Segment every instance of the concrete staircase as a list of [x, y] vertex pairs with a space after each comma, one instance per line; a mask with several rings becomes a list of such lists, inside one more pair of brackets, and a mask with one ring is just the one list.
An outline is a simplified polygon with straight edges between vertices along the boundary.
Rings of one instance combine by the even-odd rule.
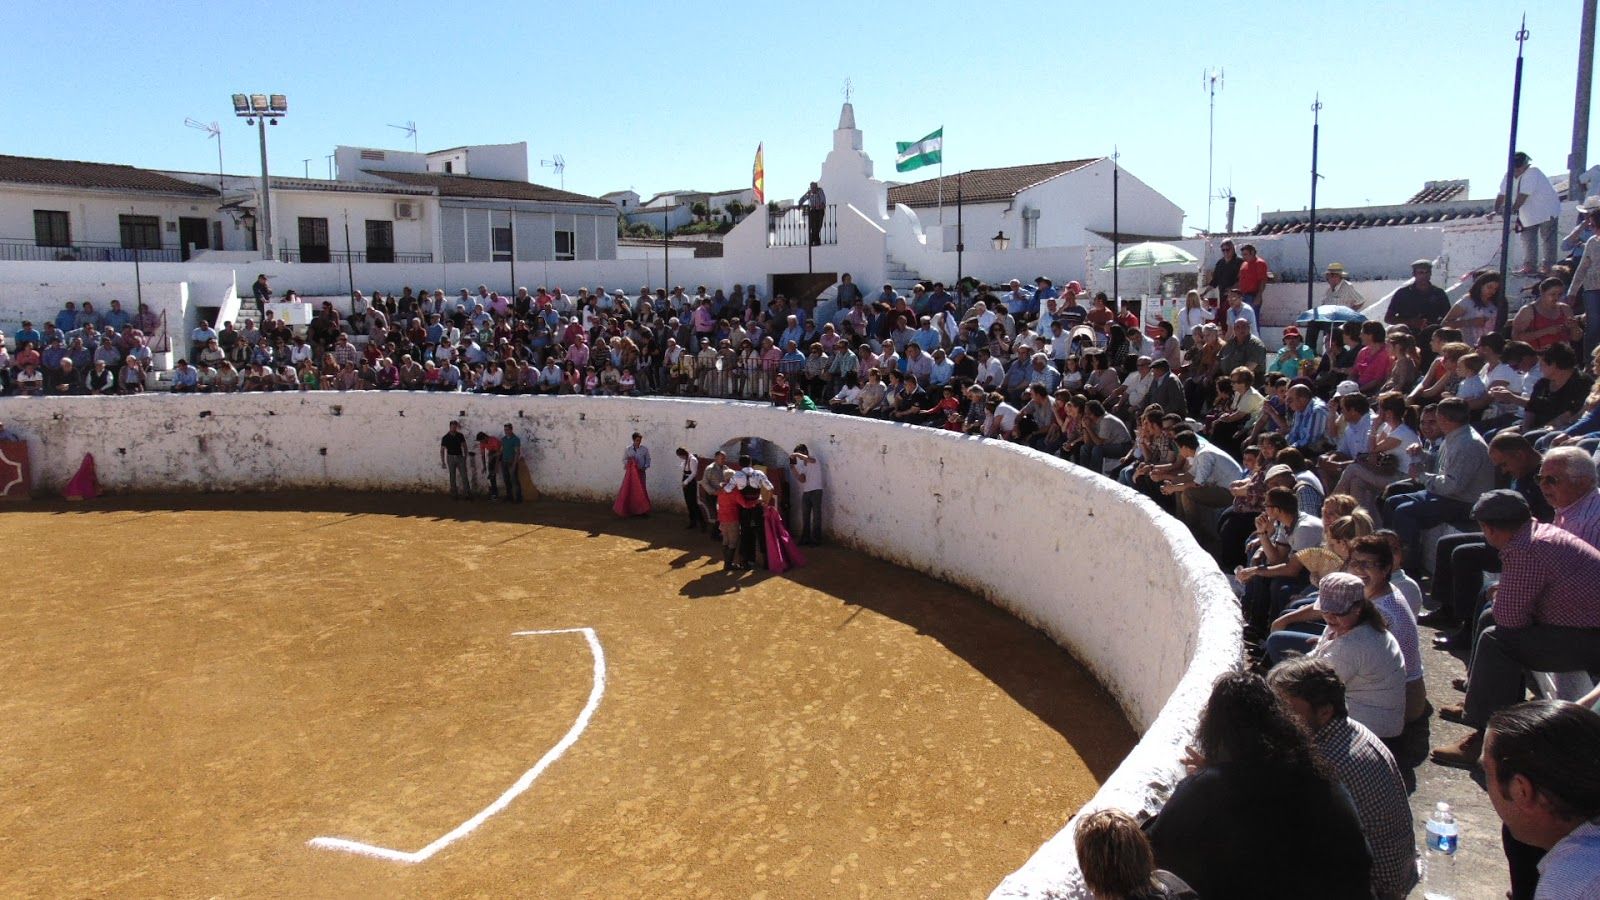
[[[905, 295], [910, 295], [914, 286], [923, 281], [920, 275], [892, 256], [886, 256], [886, 283], [892, 284], [896, 292]], [[864, 286], [862, 291], [870, 296], [875, 292]]]

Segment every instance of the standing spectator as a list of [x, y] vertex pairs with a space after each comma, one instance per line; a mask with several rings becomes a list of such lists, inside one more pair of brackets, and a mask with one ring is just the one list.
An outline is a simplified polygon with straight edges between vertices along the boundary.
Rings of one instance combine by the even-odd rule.
[[718, 449], [713, 456], [712, 460], [705, 468], [699, 479], [700, 498], [712, 528], [712, 538], [717, 539], [722, 536], [719, 512], [720, 496], [724, 485], [734, 472], [727, 464], [727, 457], [724, 451]]
[[674, 453], [680, 459], [681, 470], [680, 474], [682, 492], [688, 515], [686, 530], [705, 529], [705, 516], [699, 498], [699, 457], [680, 446]]
[[478, 467], [484, 474], [488, 483], [490, 501], [499, 500], [498, 477], [500, 468], [501, 442], [498, 438], [481, 431], [476, 434], [476, 460]]
[[1585, 317], [1584, 353], [1593, 354], [1600, 345], [1600, 207], [1584, 211], [1580, 225], [1586, 225], [1596, 233], [1584, 242], [1582, 256], [1572, 278], [1571, 285], [1567, 295], [1568, 302], [1581, 310]]
[[798, 543], [814, 545], [821, 544], [821, 512], [824, 484], [824, 477], [820, 461], [810, 453], [807, 445], [803, 443], [796, 446], [790, 456], [791, 470], [796, 480], [801, 497], [801, 535]]
[[524, 497], [518, 467], [521, 460], [521, 448], [522, 442], [511, 423], [505, 423], [503, 427], [504, 433], [500, 440], [501, 448], [500, 464], [502, 477], [504, 481], [507, 502], [522, 504]]
[[272, 300], [272, 290], [269, 284], [269, 276], [264, 273], [259, 273], [252, 286], [252, 293], [255, 300], [264, 309], [266, 304]]
[[1235, 252], [1235, 246], [1232, 240], [1224, 239], [1220, 246], [1220, 255], [1205, 286], [1205, 293], [1215, 288], [1220, 299], [1226, 297], [1228, 291], [1238, 283], [1240, 271], [1243, 261]]
[[1267, 681], [1311, 734], [1315, 754], [1335, 774], [1354, 800], [1361, 825], [1373, 853], [1372, 887], [1379, 900], [1398, 900], [1405, 897], [1419, 880], [1413, 820], [1401, 771], [1388, 749], [1367, 727], [1349, 718], [1344, 685], [1334, 668], [1325, 661], [1301, 657], [1282, 662], [1269, 673]]
[[440, 440], [440, 456], [441, 468], [446, 468], [448, 474], [451, 499], [472, 499], [465, 454], [466, 437], [462, 432], [460, 422], [452, 419], [449, 423], [447, 432]]
[[808, 227], [810, 246], [820, 246], [826, 210], [826, 196], [818, 182], [812, 181], [806, 193], [799, 200], [797, 205], [805, 211]]
[[1239, 248], [1242, 260], [1238, 275], [1237, 287], [1244, 299], [1254, 310], [1259, 311], [1263, 300], [1264, 290], [1271, 276], [1266, 261], [1260, 258], [1256, 246], [1246, 243]]
[[1545, 852], [1538, 863], [1537, 898], [1591, 898], [1600, 896], [1600, 766], [1600, 714], [1579, 704], [1546, 700], [1519, 704], [1496, 713], [1488, 722], [1488, 737], [1482, 755], [1482, 766], [1491, 803], [1513, 839]]
[[1563, 529], [1533, 521], [1527, 501], [1513, 490], [1494, 490], [1481, 497], [1471, 513], [1482, 529], [1485, 541], [1500, 552], [1502, 573], [1487, 616], [1490, 623], [1480, 634], [1469, 663], [1465, 703], [1439, 710], [1441, 717], [1476, 729], [1455, 745], [1436, 748], [1431, 755], [1437, 764], [1466, 768], [1476, 765], [1482, 748], [1483, 731], [1493, 713], [1522, 701], [1526, 671], [1559, 672], [1600, 669], [1600, 596], [1594, 589], [1600, 582], [1600, 552]]
[[[1179, 784], [1159, 814], [1145, 825], [1158, 864], [1188, 882], [1203, 897], [1245, 900], [1291, 896], [1305, 900], [1371, 897], [1372, 858], [1355, 806], [1329, 773], [1318, 765], [1310, 737], [1260, 676], [1234, 672], [1219, 676], [1203, 712], [1188, 759], [1192, 773]], [[1315, 862], [1307, 862], [1306, 848], [1315, 848]]]
[[1450, 311], [1450, 304], [1445, 291], [1431, 283], [1432, 261], [1425, 259], [1418, 259], [1411, 264], [1413, 280], [1395, 291], [1385, 314], [1384, 323], [1390, 325], [1406, 325], [1415, 337], [1424, 340], [1431, 338], [1430, 328], [1439, 324]]
[[1522, 237], [1523, 263], [1515, 274], [1521, 275], [1548, 274], [1555, 262], [1557, 236], [1556, 225], [1560, 210], [1559, 197], [1553, 185], [1540, 169], [1531, 166], [1531, 156], [1521, 151], [1514, 153], [1512, 183], [1503, 182], [1489, 218], [1492, 219], [1502, 211], [1508, 194], [1514, 197], [1511, 210], [1517, 215], [1516, 226]]

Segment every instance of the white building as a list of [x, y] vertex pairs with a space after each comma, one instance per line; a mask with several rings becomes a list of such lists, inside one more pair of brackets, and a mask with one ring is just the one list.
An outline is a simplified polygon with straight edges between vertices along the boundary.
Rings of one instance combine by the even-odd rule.
[[190, 247], [208, 248], [225, 240], [228, 230], [217, 210], [221, 197], [214, 174], [208, 186], [161, 173], [121, 165], [0, 155], [0, 260], [48, 260], [127, 261], [135, 250], [147, 261], [178, 261], [190, 258]]

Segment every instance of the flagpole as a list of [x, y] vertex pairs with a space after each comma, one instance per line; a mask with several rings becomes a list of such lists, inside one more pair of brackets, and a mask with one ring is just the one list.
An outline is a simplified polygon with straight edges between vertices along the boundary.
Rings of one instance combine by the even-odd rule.
[[943, 222], [942, 213], [942, 193], [944, 172], [943, 165], [942, 138], [942, 132], [943, 126], [941, 125], [939, 130], [941, 135], [940, 140], [940, 168], [938, 188], [938, 220], [941, 226]]

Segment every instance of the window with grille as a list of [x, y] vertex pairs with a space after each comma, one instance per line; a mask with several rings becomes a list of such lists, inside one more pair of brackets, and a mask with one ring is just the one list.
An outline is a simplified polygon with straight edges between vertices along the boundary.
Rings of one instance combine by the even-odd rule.
[[44, 210], [34, 210], [34, 221], [37, 247], [65, 247], [71, 244], [69, 221], [69, 216], [66, 211]]
[[162, 249], [162, 243], [159, 217], [123, 214], [119, 216], [119, 229], [121, 246], [125, 249]]

